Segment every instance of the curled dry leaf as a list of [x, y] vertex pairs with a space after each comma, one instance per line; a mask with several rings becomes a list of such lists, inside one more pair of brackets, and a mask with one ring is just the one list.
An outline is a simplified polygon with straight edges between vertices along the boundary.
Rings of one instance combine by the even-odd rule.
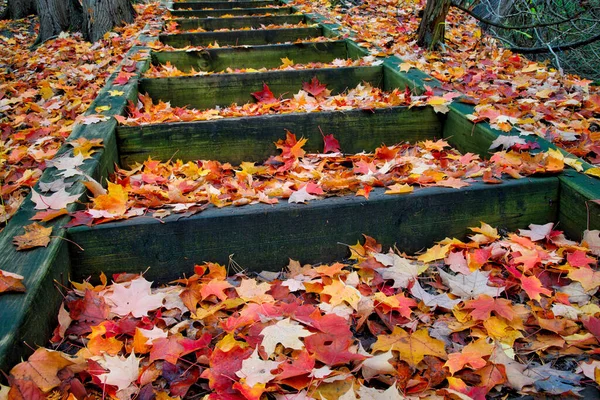
[[47, 247], [50, 241], [50, 236], [52, 232], [52, 227], [47, 228], [37, 223], [33, 223], [23, 227], [26, 233], [23, 235], [15, 236], [13, 239], [13, 244], [17, 246], [17, 250], [24, 250], [33, 248], [38, 247]]

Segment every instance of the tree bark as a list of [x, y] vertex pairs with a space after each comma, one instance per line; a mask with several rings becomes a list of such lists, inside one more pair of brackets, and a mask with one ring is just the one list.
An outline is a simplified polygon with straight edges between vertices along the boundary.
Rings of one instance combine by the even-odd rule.
[[451, 4], [451, 0], [427, 0], [427, 2], [423, 16], [419, 26], [417, 44], [421, 47], [433, 50], [439, 49], [444, 42], [445, 32], [445, 21]]
[[114, 27], [133, 22], [135, 17], [135, 11], [130, 0], [83, 0], [82, 4], [84, 11], [84, 21], [82, 31], [86, 39], [92, 42], [99, 40], [103, 35]]
[[36, 44], [42, 43], [47, 40], [58, 35], [64, 31], [76, 31], [81, 30], [83, 18], [83, 12], [78, 0], [36, 0], [36, 5], [40, 21], [40, 28]]
[[34, 0], [8, 0], [8, 1], [4, 10], [0, 15], [0, 19], [20, 19], [25, 17], [36, 13], [35, 2]]

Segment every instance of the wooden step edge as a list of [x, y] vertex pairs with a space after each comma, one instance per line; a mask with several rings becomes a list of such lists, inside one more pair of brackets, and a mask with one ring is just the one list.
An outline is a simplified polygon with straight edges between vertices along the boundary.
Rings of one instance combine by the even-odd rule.
[[279, 4], [280, 2], [276, 0], [264, 0], [242, 1], [213, 1], [209, 0], [207, 1], [198, 1], [182, 3], [176, 2], [172, 4], [173, 10], [177, 10], [190, 9], [194, 10], [211, 9], [223, 9], [246, 8], [255, 8]]
[[[34, 222], [29, 219], [37, 212], [29, 194], [15, 215], [10, 220], [0, 235], [0, 254], [2, 254], [2, 269], [24, 276], [25, 293], [13, 294], [6, 294], [0, 297], [0, 370], [8, 372], [13, 365], [33, 352], [37, 345], [45, 345], [56, 322], [56, 317], [60, 301], [55, 282], [65, 283], [71, 270], [66, 243], [63, 217], [41, 224], [53, 228], [51, 240], [47, 247], [39, 247], [19, 252], [12, 243], [14, 236], [25, 234], [23, 227]], [[95, 153], [78, 168], [84, 173], [100, 181], [112, 171], [118, 159], [115, 135], [116, 121], [112, 116], [123, 113], [128, 100], [137, 97], [137, 79], [149, 65], [149, 49], [142, 45], [154, 39], [144, 34], [151, 29], [147, 25], [140, 33], [137, 39], [141, 45], [132, 47], [126, 54], [119, 67], [109, 78], [97, 97], [90, 105], [84, 115], [89, 116], [99, 114], [95, 109], [102, 106], [110, 106], [109, 110], [103, 111], [102, 115], [108, 119], [89, 125], [76, 125], [66, 142], [82, 137], [90, 139], [102, 139], [105, 146]], [[115, 84], [118, 75], [127, 62], [140, 54], [146, 54], [148, 58], [135, 61], [135, 75], [124, 85]], [[71, 194], [82, 194], [86, 191], [79, 176], [67, 179], [76, 183], [68, 190]], [[45, 169], [40, 182], [54, 182], [58, 172], [55, 167]], [[71, 146], [65, 144], [59, 149], [57, 156], [72, 154]], [[67, 207], [68, 212], [75, 211], [79, 205], [71, 202]], [[123, 94], [116, 96], [111, 95], [110, 90], [122, 90]], [[39, 183], [33, 189], [39, 191]]]
[[345, 153], [357, 153], [363, 151], [372, 151], [382, 144], [390, 145], [407, 141], [412, 143], [423, 140], [441, 138], [442, 122], [430, 107], [411, 108], [403, 106], [369, 110], [327, 111], [316, 113], [294, 113], [256, 116], [207, 121], [157, 124], [131, 127], [121, 126], [117, 127], [117, 137], [121, 166], [129, 166], [142, 162], [150, 157], [160, 160], [166, 160], [172, 158], [187, 161], [202, 159], [218, 159], [223, 162], [238, 164], [244, 161], [261, 162], [278, 152], [273, 143], [284, 137], [287, 129], [299, 137], [308, 138], [305, 149], [310, 152], [319, 152], [323, 150], [323, 140], [321, 132], [334, 135]]
[[[271, 13], [274, 15], [292, 15], [296, 13], [293, 7], [276, 6], [274, 7], [263, 7], [243, 9], [219, 9], [197, 10], [174, 10], [171, 8], [169, 12], [173, 16], [179, 18], [202, 18], [203, 14], [207, 16], [204, 18], [223, 18], [218, 14], [230, 14], [242, 16], [245, 15], [261, 15]], [[210, 16], [210, 14], [217, 14], [214, 16]]]
[[176, 23], [180, 30], [187, 30], [201, 28], [211, 31], [218, 29], [229, 28], [234, 27], [238, 28], [247, 27], [260, 27], [261, 24], [265, 25], [274, 24], [280, 25], [285, 23], [292, 24], [297, 24], [302, 22], [306, 22], [305, 16], [300, 14], [291, 14], [289, 15], [250, 16], [244, 16], [225, 18], [204, 18], [192, 19], [178, 18], [166, 20], [166, 23]]
[[252, 271], [279, 270], [285, 266], [290, 258], [306, 263], [328, 262], [349, 256], [347, 248], [339, 243], [353, 244], [364, 234], [374, 237], [386, 247], [395, 244], [404, 251], [415, 253], [448, 236], [464, 238], [470, 226], [479, 226], [480, 221], [511, 230], [527, 227], [531, 222], [540, 224], [555, 220], [556, 216], [559, 184], [556, 177], [504, 181], [501, 185], [490, 185], [477, 182], [466, 188], [454, 189], [434, 187], [418, 189], [407, 195], [385, 195], [383, 189], [375, 189], [368, 200], [351, 195], [311, 201], [307, 204], [292, 204], [283, 201], [275, 205], [258, 204], [241, 207], [210, 208], [196, 215], [186, 218], [176, 214], [159, 221], [148, 216], [89, 227], [75, 227], [68, 230], [69, 239], [86, 250], [82, 251], [75, 245], [70, 246], [74, 278], [80, 280], [90, 276], [97, 277], [101, 271], [107, 274], [126, 271], [138, 272], [150, 267], [145, 278], [158, 282], [166, 282], [191, 272], [194, 264], [212, 260], [227, 265], [230, 255], [242, 267]]

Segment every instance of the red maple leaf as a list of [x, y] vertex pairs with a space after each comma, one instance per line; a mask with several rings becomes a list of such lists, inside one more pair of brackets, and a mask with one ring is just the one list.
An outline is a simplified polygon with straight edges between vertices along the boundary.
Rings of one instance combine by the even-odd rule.
[[270, 89], [266, 83], [263, 83], [263, 90], [251, 93], [253, 97], [257, 100], [259, 104], [271, 104], [280, 101], [276, 98], [274, 96]]
[[333, 152], [334, 153], [340, 152], [340, 146], [339, 141], [335, 138], [333, 134], [325, 135], [321, 132], [323, 137], [324, 143], [324, 148], [323, 153]]
[[124, 85], [128, 83], [130, 78], [135, 75], [135, 73], [125, 72], [126, 71], [121, 71], [117, 76], [113, 82], [114, 84], [119, 85]]
[[166, 338], [161, 338], [155, 339], [152, 343], [152, 349], [150, 353], [150, 363], [156, 360], [162, 359], [172, 364], [176, 364], [178, 359], [183, 356], [205, 347], [210, 344], [212, 338], [210, 334], [206, 333], [196, 340], [184, 337], [180, 334], [173, 335]]
[[323, 93], [326, 89], [326, 85], [322, 84], [317, 78], [315, 75], [310, 82], [303, 82], [302, 89], [315, 97], [317, 97]]

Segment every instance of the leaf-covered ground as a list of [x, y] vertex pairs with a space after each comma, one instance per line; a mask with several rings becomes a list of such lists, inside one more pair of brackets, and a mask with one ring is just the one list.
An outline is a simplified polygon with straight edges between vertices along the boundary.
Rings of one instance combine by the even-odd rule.
[[82, 122], [82, 115], [103, 87], [106, 80], [122, 60], [129, 48], [135, 44], [135, 38], [146, 23], [161, 16], [157, 4], [137, 5], [138, 15], [135, 23], [115, 30], [94, 44], [86, 42], [78, 35], [64, 34], [47, 42], [35, 49], [30, 49], [36, 39], [37, 23], [35, 19], [27, 19], [16, 21], [0, 21], [0, 166], [0, 227], [4, 224], [16, 211], [26, 196], [42, 174], [48, 160], [52, 159], [77, 122]]
[[369, 236], [349, 249], [349, 258], [331, 264], [305, 265], [293, 260], [280, 273], [236, 274], [213, 262], [195, 266], [192, 275], [156, 289], [142, 275], [116, 274], [110, 284], [101, 276], [102, 284], [76, 283], [65, 293], [51, 347], [37, 349], [31, 357], [10, 370], [10, 395], [26, 399], [59, 398], [180, 399], [381, 399], [424, 398], [483, 399], [525, 394], [572, 396], [589, 386], [597, 388], [600, 381], [600, 310], [596, 293], [600, 284], [596, 255], [600, 248], [599, 236], [590, 234], [587, 243], [570, 242], [550, 223], [503, 235], [483, 222], [466, 242], [448, 238], [417, 257], [406, 256], [397, 249], [385, 249]]

